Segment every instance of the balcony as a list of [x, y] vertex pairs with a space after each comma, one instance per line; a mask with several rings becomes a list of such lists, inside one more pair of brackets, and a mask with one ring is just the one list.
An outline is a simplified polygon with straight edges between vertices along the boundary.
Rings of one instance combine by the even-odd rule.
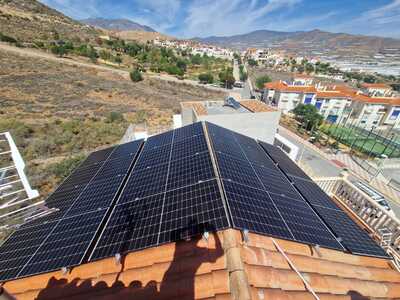
[[371, 198], [348, 180], [346, 174], [341, 177], [321, 178], [313, 178], [316, 183], [341, 206], [345, 209], [350, 216], [366, 229], [375, 240], [379, 242], [382, 247], [393, 257], [393, 263], [397, 270], [400, 271], [400, 220], [391, 215]]

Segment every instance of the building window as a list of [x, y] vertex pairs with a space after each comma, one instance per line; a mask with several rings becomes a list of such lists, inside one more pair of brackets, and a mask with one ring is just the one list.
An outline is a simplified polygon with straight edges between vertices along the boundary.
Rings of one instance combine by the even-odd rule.
[[400, 110], [394, 110], [390, 117], [390, 120], [396, 120], [400, 113]]

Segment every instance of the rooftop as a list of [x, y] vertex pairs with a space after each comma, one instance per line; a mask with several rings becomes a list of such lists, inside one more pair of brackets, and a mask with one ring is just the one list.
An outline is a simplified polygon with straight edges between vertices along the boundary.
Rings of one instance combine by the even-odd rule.
[[392, 89], [391, 86], [388, 85], [383, 83], [364, 83], [360, 85], [365, 88], [369, 88], [386, 89]]
[[210, 115], [227, 114], [248, 113], [252, 113], [273, 112], [277, 110], [268, 106], [264, 103], [260, 101], [256, 100], [242, 100], [235, 102], [239, 104], [236, 107], [229, 105], [224, 101], [202, 101], [182, 102], [181, 104], [182, 108], [189, 108], [193, 109], [195, 113], [199, 116]]
[[[122, 264], [117, 264], [114, 258], [108, 258], [76, 267], [64, 275], [59, 271], [13, 281], [5, 283], [4, 288], [19, 300], [32, 299], [70, 299], [79, 300], [88, 299], [145, 300], [186, 299], [220, 300], [243, 299], [261, 300], [266, 299], [282, 300], [297, 299], [314, 299], [312, 295], [306, 288], [300, 277], [278, 249], [271, 238], [250, 232], [248, 240], [245, 244], [239, 231], [230, 229], [209, 236], [208, 242], [204, 239], [172, 243], [127, 254]], [[393, 270], [387, 260], [353, 255], [334, 250], [322, 249], [316, 251], [307, 245], [279, 239], [273, 239], [295, 267], [308, 282], [313, 290], [321, 299], [338, 300], [371, 299], [398, 299], [400, 295], [400, 273]]]
[[2, 244], [0, 250], [0, 277], [6, 290], [20, 299], [145, 299], [218, 299], [312, 299], [312, 293], [316, 293], [321, 299], [359, 299], [353, 297], [369, 297], [392, 299], [400, 297], [400, 274], [392, 268], [389, 256], [357, 221], [339, 202], [331, 198], [306, 174], [278, 148], [207, 122], [200, 122], [154, 136], [145, 141], [140, 140], [94, 152], [76, 169], [46, 201], [47, 206], [58, 208], [56, 213], [23, 225]]

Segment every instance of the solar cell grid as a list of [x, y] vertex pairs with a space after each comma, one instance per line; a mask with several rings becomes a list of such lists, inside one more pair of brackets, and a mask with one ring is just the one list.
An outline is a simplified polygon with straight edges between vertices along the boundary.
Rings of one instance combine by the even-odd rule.
[[311, 180], [308, 175], [307, 175], [288, 157], [283, 151], [276, 147], [271, 145], [264, 142], [260, 142], [260, 144], [263, 148], [272, 158], [284, 172], [290, 175], [296, 176], [307, 180]]
[[151, 166], [168, 163], [171, 149], [172, 145], [171, 144], [167, 144], [167, 145], [162, 146], [150, 149], [151, 148], [144, 149], [140, 155], [139, 159], [135, 165], [135, 170], [145, 168]]
[[111, 153], [115, 148], [116, 147], [111, 147], [91, 153], [87, 158], [80, 166], [81, 167], [86, 167], [93, 164], [106, 160]]
[[175, 189], [181, 187], [198, 183], [201, 181], [205, 181], [214, 177], [215, 177], [213, 168], [210, 156], [208, 152], [204, 152], [176, 160], [171, 162], [170, 166], [167, 186], [167, 190]]
[[341, 210], [324, 191], [320, 189], [318, 185], [311, 181], [305, 180], [300, 179], [292, 177], [294, 184], [300, 192], [307, 200], [312, 206], [320, 206], [338, 210]]
[[105, 214], [106, 210], [102, 210], [88, 213], [84, 215], [80, 215], [69, 218], [62, 219], [52, 231], [38, 249], [18, 275], [20, 277], [59, 269], [65, 266], [71, 266], [78, 265], [81, 261], [101, 221]]
[[262, 190], [252, 188], [235, 183], [223, 180], [226, 196], [228, 200], [234, 226], [237, 228], [247, 229], [251, 231], [264, 234], [267, 233], [273, 236], [289, 239], [293, 239], [293, 237], [268, 194]]
[[330, 209], [316, 206], [315, 208], [321, 216], [327, 223], [341, 240], [345, 247], [355, 254], [368, 255], [387, 258], [388, 256], [384, 250], [368, 235], [366, 231], [359, 227], [347, 214], [340, 210]]
[[102, 208], [109, 207], [116, 194], [122, 183], [124, 176], [120, 175], [115, 177], [109, 177], [108, 179], [100, 180], [91, 183], [83, 192], [75, 202], [70, 208], [66, 214], [67, 217], [77, 215]]
[[193, 236], [204, 232], [204, 230], [210, 230], [223, 229], [228, 227], [228, 222], [227, 217], [216, 180], [211, 180], [201, 183], [170, 191], [166, 193], [159, 239], [159, 243], [164, 243], [178, 240], [184, 238]]
[[201, 122], [198, 122], [191, 125], [182, 127], [175, 130], [174, 131], [174, 142], [178, 142], [191, 137], [204, 134]]
[[232, 181], [259, 189], [263, 189], [263, 188], [258, 179], [256, 174], [251, 166], [249, 162], [238, 160], [228, 156], [221, 153], [217, 153], [217, 159], [219, 167], [221, 178]]
[[122, 253], [147, 247], [158, 244], [157, 243], [161, 218], [162, 205], [164, 197], [164, 193], [155, 195], [119, 205], [117, 205], [110, 218], [105, 229], [100, 238], [90, 259], [93, 260], [114, 255], [117, 253]]
[[273, 194], [270, 194], [271, 197], [294, 236], [295, 240], [299, 241], [323, 246], [340, 250], [344, 250], [339, 243], [317, 216], [310, 208], [304, 200], [297, 200]]
[[135, 140], [137, 141], [130, 142], [123, 144], [119, 145], [112, 153], [108, 159], [108, 160], [112, 160], [116, 158], [134, 155], [139, 149], [143, 142], [143, 140]]
[[56, 223], [47, 223], [29, 228], [22, 228], [13, 233], [1, 246], [0, 257], [0, 280], [5, 280], [16, 277], [21, 269], [29, 260], [35, 252], [40, 244], [42, 243], [47, 236], [50, 229]]
[[197, 136], [191, 137], [182, 141], [178, 142], [174, 142], [172, 149], [172, 154], [171, 160], [181, 159], [188, 156], [191, 156], [197, 153], [208, 152], [208, 147], [204, 135], [199, 135]]
[[152, 166], [142, 169], [137, 170], [134, 168], [133, 172], [128, 180], [124, 190], [122, 198], [119, 201], [120, 204], [126, 202], [127, 202], [140, 198], [155, 194], [161, 193], [165, 192], [166, 178], [168, 171], [169, 163], [160, 165]]
[[158, 135], [153, 136], [149, 138], [148, 139], [145, 144], [144, 149], [145, 150], [147, 151], [152, 149], [158, 147], [168, 144], [172, 143], [173, 131], [169, 131]]

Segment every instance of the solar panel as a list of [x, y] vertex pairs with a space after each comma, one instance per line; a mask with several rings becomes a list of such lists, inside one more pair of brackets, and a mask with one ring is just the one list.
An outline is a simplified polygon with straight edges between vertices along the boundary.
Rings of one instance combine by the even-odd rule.
[[[386, 253], [302, 171], [280, 150], [272, 146], [206, 122], [207, 133], [203, 129], [203, 123], [198, 123], [148, 138], [144, 146], [141, 140], [102, 150], [92, 154], [66, 179], [46, 201], [48, 207], [57, 208], [57, 212], [23, 225], [3, 243], [0, 249], [0, 281], [76, 266], [81, 263], [191, 237], [207, 231], [219, 230], [231, 227], [304, 243], [342, 250], [346, 249], [356, 254], [387, 257]], [[208, 133], [211, 151], [206, 137]]]
[[[327, 226], [335, 235], [346, 249], [355, 254], [367, 255], [381, 257], [388, 257], [385, 251], [361, 228], [335, 203], [332, 200], [319, 186], [315, 183], [293, 162], [279, 149], [265, 143], [260, 143], [266, 152], [277, 162], [279, 167], [286, 173], [287, 179], [288, 177], [307, 202], [322, 219]], [[296, 217], [292, 216], [293, 217], [287, 220], [292, 220]], [[296, 213], [297, 216], [301, 214]]]
[[[76, 265], [81, 263], [88, 248], [92, 241], [116, 195], [125, 176], [143, 141], [139, 141], [128, 145], [123, 145], [109, 149], [102, 150], [98, 153], [91, 154], [88, 158], [89, 162], [85, 160], [46, 201], [48, 206], [59, 209], [59, 211], [24, 225], [7, 239], [0, 248], [0, 280], [36, 274]], [[10, 257], [8, 249], [17, 248], [20, 253], [13, 252], [18, 255], [18, 259]], [[116, 154], [114, 150], [118, 150]]]
[[[161, 138], [157, 136], [151, 138], [146, 143], [111, 216], [90, 258], [92, 260], [114, 255], [128, 251], [140, 249], [176, 240], [201, 233], [205, 230], [228, 228], [229, 224], [226, 210], [221, 196], [204, 133], [201, 122], [172, 131]], [[146, 145], [149, 141], [151, 146]]]
[[[215, 129], [215, 124], [212, 130], [219, 133], [211, 135], [212, 145], [216, 141], [233, 145], [234, 149], [240, 149], [244, 155], [237, 154], [235, 158], [222, 153], [216, 153], [216, 159], [231, 214], [234, 227], [240, 229], [247, 229], [251, 231], [306, 243], [319, 245], [335, 249], [343, 250], [343, 248], [319, 217], [296, 190], [282, 173], [265, 153], [255, 140], [227, 130]], [[245, 157], [246, 161], [236, 158]], [[225, 153], [229, 153], [229, 149], [225, 149]]]
[[312, 179], [294, 163], [284, 152], [277, 147], [264, 142], [260, 142], [260, 144], [263, 148], [285, 173], [289, 175], [308, 180]]

